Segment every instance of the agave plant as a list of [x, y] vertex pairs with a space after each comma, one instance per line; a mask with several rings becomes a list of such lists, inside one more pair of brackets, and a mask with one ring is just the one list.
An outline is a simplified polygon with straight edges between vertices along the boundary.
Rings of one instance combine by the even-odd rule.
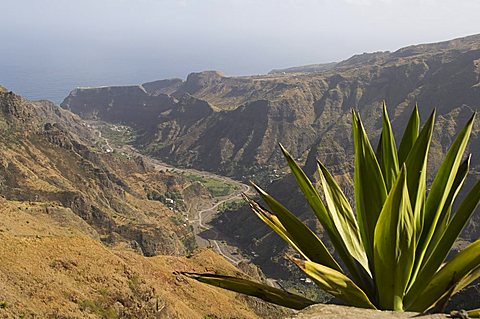
[[[444, 265], [445, 260], [458, 236], [475, 210], [480, 198], [480, 180], [475, 184], [455, 211], [452, 205], [468, 173], [471, 157], [462, 158], [471, 132], [475, 113], [454, 140], [428, 191], [426, 182], [427, 158], [435, 120], [435, 110], [421, 129], [418, 108], [414, 109], [397, 150], [385, 103], [383, 109], [382, 131], [376, 152], [372, 148], [358, 113], [352, 112], [352, 124], [355, 156], [354, 183], [355, 212], [338, 184], [322, 163], [318, 160], [318, 171], [323, 197], [319, 193], [307, 176], [284, 148], [280, 146], [298, 185], [319, 221], [327, 233], [341, 261], [337, 261], [327, 249], [321, 239], [284, 206], [255, 184], [254, 187], [269, 209], [247, 198], [254, 213], [297, 251], [301, 258], [287, 257], [322, 289], [344, 301], [348, 305], [367, 308], [402, 311], [438, 311], [452, 295], [480, 277], [480, 238], [473, 242]], [[267, 301], [299, 310], [315, 302], [282, 290], [243, 279], [220, 275], [185, 273], [199, 281], [242, 293], [259, 297]]]

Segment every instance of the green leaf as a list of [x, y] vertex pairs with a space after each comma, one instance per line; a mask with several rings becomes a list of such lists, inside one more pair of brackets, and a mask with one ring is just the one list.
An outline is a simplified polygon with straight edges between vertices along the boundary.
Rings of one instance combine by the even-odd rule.
[[201, 274], [185, 272], [182, 272], [182, 274], [201, 282], [229, 290], [257, 297], [265, 301], [273, 303], [282, 306], [299, 310], [311, 305], [315, 303], [315, 302], [304, 297], [287, 292], [283, 290], [262, 284], [257, 283], [249, 280], [228, 276], [209, 274]]
[[418, 105], [416, 104], [413, 111], [411, 115], [408, 123], [403, 135], [398, 151], [398, 159], [399, 165], [402, 165], [406, 159], [412, 148], [415, 143], [419, 133], [420, 121], [418, 110]]
[[454, 294], [460, 291], [477, 279], [480, 278], [480, 263], [477, 267], [473, 269], [458, 282], [455, 286], [453, 293]]
[[384, 178], [386, 187], [388, 192], [391, 188], [397, 177], [399, 169], [398, 157], [397, 152], [394, 136], [388, 115], [385, 102], [383, 103], [382, 130], [381, 137], [380, 137], [378, 150], [376, 156]]
[[[405, 163], [408, 169], [407, 174], [407, 183], [410, 200], [414, 213], [417, 231], [420, 232], [423, 226], [423, 210], [426, 188], [426, 179], [427, 161], [429, 149], [435, 121], [435, 116], [436, 112], [434, 109], [427, 121], [424, 125], [414, 144], [405, 160]], [[421, 235], [417, 233], [418, 237]]]
[[[322, 180], [327, 201], [330, 205], [329, 210], [326, 209], [316, 189], [303, 171], [288, 152], [280, 145], [281, 149], [296, 180], [299, 187], [322, 225], [327, 232], [335, 248], [356, 281], [363, 288], [372, 290], [372, 280], [368, 270], [368, 262], [362, 245], [360, 240], [358, 228], [350, 206], [348, 202], [333, 178], [319, 161], [319, 173]], [[331, 197], [335, 197], [334, 202], [339, 206], [333, 206], [330, 199]], [[326, 174], [327, 180], [325, 180], [324, 174]]]
[[334, 227], [345, 246], [348, 253], [364, 266], [365, 269], [368, 269], [368, 260], [363, 246], [361, 242], [360, 234], [356, 220], [351, 207], [346, 197], [343, 193], [333, 177], [321, 162], [317, 160], [320, 178], [326, 201], [329, 215], [334, 225]]
[[418, 297], [422, 292], [425, 286], [425, 283], [430, 281], [445, 259], [446, 258], [454, 243], [474, 212], [480, 200], [480, 181], [477, 182], [467, 195], [455, 213], [451, 221], [448, 225], [441, 239], [422, 268], [415, 281], [407, 293], [407, 299], [412, 300]]
[[459, 134], [451, 146], [441, 166], [438, 171], [426, 200], [424, 220], [422, 233], [417, 250], [416, 259], [416, 263], [422, 263], [429, 243], [432, 238], [435, 229], [441, 213], [452, 188], [467, 143], [471, 132], [475, 115], [474, 114]]
[[[414, 296], [410, 294], [405, 300], [406, 307], [405, 310], [422, 312], [426, 310], [438, 300], [453, 287], [454, 287], [461, 282], [463, 286], [475, 280], [480, 274], [480, 273], [476, 273], [477, 276], [471, 276], [472, 272], [478, 268], [480, 264], [480, 240], [477, 240], [460, 252], [449, 262], [445, 265], [437, 272], [420, 293]], [[469, 280], [463, 280], [468, 276]]]
[[253, 212], [266, 224], [271, 228], [283, 239], [306, 259], [308, 258], [303, 252], [296, 244], [293, 239], [290, 238], [290, 236], [277, 217], [269, 212], [263, 208], [257, 203], [251, 199], [244, 195], [244, 197], [248, 203]]
[[415, 236], [415, 225], [406, 182], [406, 166], [404, 165], [394, 185], [387, 198], [379, 217], [375, 231], [374, 243], [375, 281], [379, 298], [379, 304], [383, 309], [387, 309], [399, 311], [403, 311], [403, 298], [413, 267], [416, 243]]
[[467, 311], [467, 313], [470, 319], [471, 318], [480, 318], [480, 308], [476, 309], [475, 309]]
[[280, 147], [295, 178], [299, 187], [303, 193], [307, 201], [316, 215], [318, 219], [322, 225], [327, 231], [332, 240], [336, 240], [337, 238], [336, 232], [331, 217], [328, 213], [317, 191], [307, 176], [294, 160], [285, 148], [280, 144]]
[[289, 257], [294, 263], [322, 289], [331, 294], [345, 301], [349, 305], [364, 308], [376, 309], [365, 293], [349, 278], [340, 272], [313, 262], [300, 260], [292, 257]]
[[423, 265], [430, 256], [435, 248], [442, 237], [449, 224], [451, 215], [451, 211], [454, 201], [464, 182], [469, 170], [471, 156], [469, 155], [465, 161], [461, 164], [458, 171], [451, 189], [439, 218], [436, 228], [427, 248], [423, 262]]
[[358, 227], [353, 211], [343, 193], [333, 177], [321, 162], [317, 161], [319, 169], [319, 175], [328, 209], [327, 211], [334, 225], [333, 231], [336, 231], [333, 236], [329, 234], [329, 238], [335, 238], [334, 245], [356, 282], [365, 291], [373, 296], [373, 282], [369, 269], [368, 260], [364, 248], [362, 244]]
[[387, 195], [385, 184], [381, 170], [378, 163], [360, 119], [353, 110], [352, 115], [352, 121], [355, 156], [354, 183], [354, 188], [357, 220], [358, 220], [362, 241], [370, 263], [370, 270], [372, 271], [373, 252], [374, 232], [378, 217], [381, 211]]
[[[424, 218], [426, 183], [426, 177], [428, 153], [433, 132], [436, 111], [434, 109], [421, 131], [405, 161], [405, 165], [407, 166], [407, 185], [414, 216], [417, 242], [420, 237], [423, 228]], [[412, 273], [410, 285], [413, 283], [417, 274], [420, 269], [421, 263], [415, 262], [413, 273]]]
[[259, 187], [253, 183], [252, 184], [255, 189], [270, 208], [272, 214], [276, 216], [283, 227], [288, 234], [288, 236], [295, 244], [304, 256], [308, 259], [342, 272], [341, 268], [328, 251], [323, 243], [315, 233], [314, 233], [292, 213], [281, 204]]

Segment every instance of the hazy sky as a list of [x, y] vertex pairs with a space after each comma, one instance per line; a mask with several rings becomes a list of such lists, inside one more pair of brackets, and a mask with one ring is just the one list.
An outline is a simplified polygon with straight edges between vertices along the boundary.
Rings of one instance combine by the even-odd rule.
[[169, 77], [184, 77], [188, 72], [209, 69], [222, 70], [228, 75], [265, 73], [274, 68], [342, 60], [354, 54], [382, 50], [394, 50], [410, 44], [439, 41], [472, 34], [480, 33], [480, 0], [474, 0], [281, 0], [19, 0], [0, 0], [0, 28], [1, 32], [0, 53], [0, 84], [13, 75], [48, 72], [68, 77], [68, 72], [86, 73], [95, 82], [117, 75], [124, 81], [138, 81]]

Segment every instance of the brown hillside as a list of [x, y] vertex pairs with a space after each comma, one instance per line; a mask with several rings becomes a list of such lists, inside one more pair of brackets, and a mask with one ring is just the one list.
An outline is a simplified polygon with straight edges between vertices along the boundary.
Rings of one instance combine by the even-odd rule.
[[209, 287], [177, 275], [177, 271], [211, 271], [215, 269], [227, 274], [242, 274], [213, 251], [207, 250], [191, 255], [195, 240], [191, 227], [186, 223], [185, 214], [180, 208], [169, 208], [150, 194], [177, 194], [181, 199], [185, 192], [185, 201], [194, 202], [196, 194], [205, 195], [205, 189], [190, 189], [184, 179], [166, 172], [159, 172], [146, 165], [142, 158], [130, 158], [125, 154], [106, 151], [104, 145], [99, 144], [98, 134], [78, 117], [46, 101], [31, 102], [2, 89], [0, 95], [0, 318], [185, 318], [240, 318], [278, 317], [284, 311], [255, 300]]

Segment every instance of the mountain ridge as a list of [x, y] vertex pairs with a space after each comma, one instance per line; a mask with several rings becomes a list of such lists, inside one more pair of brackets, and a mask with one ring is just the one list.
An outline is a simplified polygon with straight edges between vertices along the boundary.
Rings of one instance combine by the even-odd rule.
[[[332, 69], [318, 73], [300, 73], [243, 77], [227, 77], [215, 71], [191, 73], [183, 83], [178, 80], [162, 80], [162, 91], [150, 91], [147, 97], [135, 100], [128, 86], [120, 97], [108, 91], [74, 90], [60, 105], [84, 116], [98, 110], [98, 117], [108, 120], [115, 114], [115, 120], [134, 126], [139, 132], [138, 144], [151, 154], [176, 164], [196, 167], [238, 177], [251, 174], [265, 166], [271, 166], [272, 170], [284, 167], [282, 156], [275, 146], [279, 141], [297, 158], [305, 162], [307, 158], [312, 158], [319, 148], [342, 153], [353, 149], [340, 146], [327, 136], [348, 128], [350, 108], [354, 107], [359, 110], [368, 129], [378, 136], [380, 122], [378, 115], [382, 101], [386, 100], [395, 129], [404, 125], [413, 104], [418, 103], [422, 117], [426, 118], [435, 106], [440, 116], [446, 116], [455, 108], [474, 110], [479, 108], [480, 92], [480, 34], [434, 44], [409, 46], [393, 52], [380, 52], [357, 55], [336, 64]], [[149, 114], [140, 120], [127, 115], [128, 111]], [[263, 131], [263, 136], [252, 143], [252, 136]], [[198, 105], [203, 105], [208, 111], [198, 111]], [[153, 99], [150, 106], [144, 99]], [[339, 162], [338, 157], [327, 164]], [[328, 141], [329, 145], [322, 146], [322, 141]], [[248, 117], [249, 110], [256, 110]]]
[[[128, 113], [120, 114], [121, 120], [138, 130], [137, 146], [147, 153], [179, 166], [195, 167], [246, 180], [251, 179], [271, 193], [309, 225], [321, 232], [315, 219], [309, 211], [296, 187], [277, 144], [281, 143], [304, 168], [307, 174], [315, 180], [316, 160], [320, 160], [333, 173], [351, 201], [353, 199], [353, 142], [351, 134], [351, 111], [354, 107], [359, 113], [375, 148], [381, 129], [381, 117], [383, 101], [387, 102], [387, 107], [394, 131], [402, 134], [414, 105], [418, 103], [421, 118], [424, 122], [435, 107], [437, 111], [437, 122], [433, 135], [428, 166], [428, 182], [432, 181], [435, 173], [459, 129], [475, 111], [480, 109], [480, 34], [438, 43], [409, 46], [396, 51], [360, 54], [338, 63], [331, 69], [315, 73], [295, 73], [263, 75], [244, 77], [226, 77], [212, 71], [189, 76], [189, 91], [185, 90], [175, 81], [176, 91], [169, 95], [174, 103], [147, 123], [129, 121]], [[224, 238], [252, 255], [255, 263], [274, 278], [290, 276], [286, 262], [281, 258], [287, 246], [249, 213], [247, 207], [238, 211], [227, 212], [214, 221], [214, 225]], [[471, 171], [464, 188], [469, 188], [480, 173], [480, 122], [476, 120], [466, 153], [472, 153]], [[85, 91], [81, 96], [68, 96], [61, 105], [75, 112], [83, 107], [102, 110], [106, 106], [89, 99], [89, 92]], [[186, 124], [186, 118], [192, 119], [188, 113], [175, 113], [177, 109], [187, 110], [182, 104], [208, 103], [212, 112], [202, 114]], [[478, 209], [461, 237], [468, 240], [479, 236], [480, 215]], [[115, 109], [116, 103], [121, 104], [121, 97], [107, 96]], [[140, 109], [137, 103], [129, 106], [131, 111]]]

